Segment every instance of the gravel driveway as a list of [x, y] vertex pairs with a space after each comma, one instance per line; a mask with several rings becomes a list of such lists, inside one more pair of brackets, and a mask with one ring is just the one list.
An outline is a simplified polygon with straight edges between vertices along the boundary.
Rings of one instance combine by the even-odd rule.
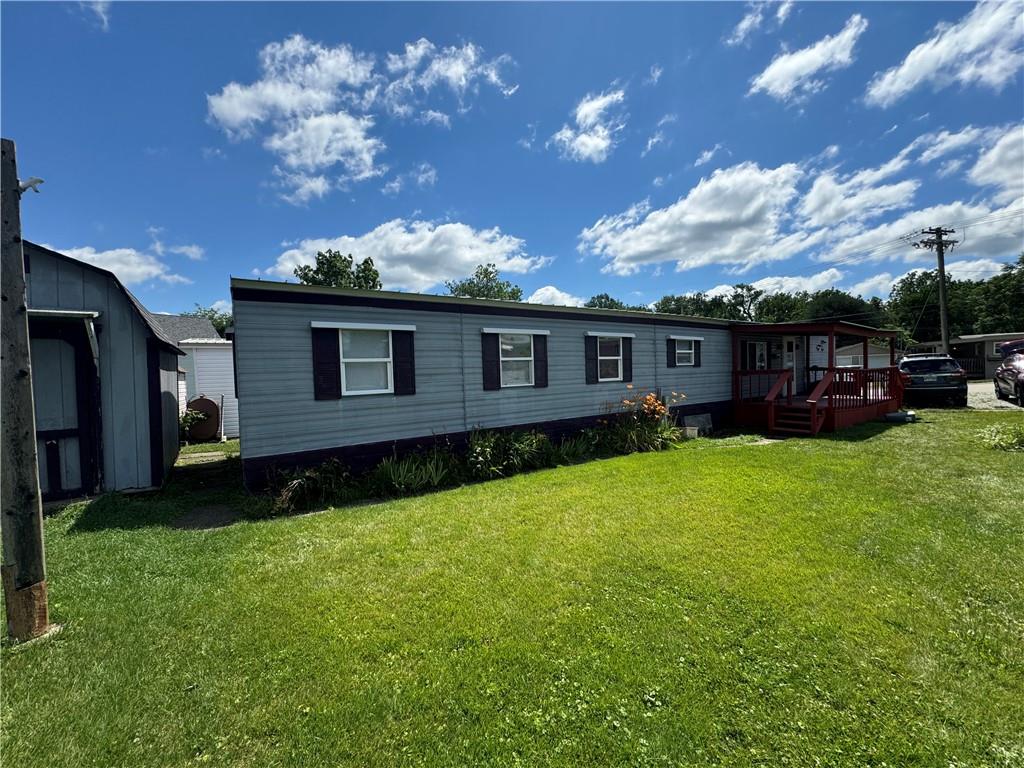
[[1023, 411], [1015, 402], [996, 399], [992, 382], [985, 379], [985, 381], [973, 381], [968, 383], [968, 404], [970, 408], [981, 410], [1004, 409], [1017, 409]]

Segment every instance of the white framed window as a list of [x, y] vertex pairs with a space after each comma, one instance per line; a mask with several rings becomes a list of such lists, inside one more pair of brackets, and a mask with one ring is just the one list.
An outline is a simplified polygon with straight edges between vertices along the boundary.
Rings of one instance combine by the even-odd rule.
[[618, 381], [622, 380], [623, 361], [622, 356], [622, 338], [618, 336], [597, 336], [597, 345], [598, 382]]
[[693, 366], [695, 361], [694, 358], [694, 347], [695, 341], [691, 339], [676, 339], [675, 344], [676, 366]]
[[342, 396], [367, 395], [392, 393], [394, 388], [391, 329], [369, 329], [341, 328], [340, 335]]
[[992, 357], [1000, 357], [1001, 355], [1000, 345], [1005, 342], [999, 341], [992, 341]]
[[499, 333], [500, 372], [500, 383], [503, 388], [509, 387], [534, 386], [533, 343], [533, 335], [528, 333]]

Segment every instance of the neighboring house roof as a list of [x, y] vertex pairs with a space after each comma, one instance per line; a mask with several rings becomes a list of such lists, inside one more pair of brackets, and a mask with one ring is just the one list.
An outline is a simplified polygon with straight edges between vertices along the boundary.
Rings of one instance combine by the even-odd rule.
[[[979, 341], [1014, 340], [1020, 338], [1024, 339], [1024, 331], [1008, 332], [981, 334], [971, 334], [950, 338], [950, 344], [961, 343], [967, 343]], [[913, 346], [923, 346], [940, 345], [942, 342], [938, 340], [919, 342]]]
[[171, 338], [155, 320], [153, 315], [142, 304], [121, 282], [113, 272], [71, 257], [27, 240], [23, 240], [23, 246], [26, 256], [31, 256], [32, 251], [34, 251], [63, 260], [105, 276], [114, 282], [127, 298], [143, 322], [158, 341], [166, 348], [175, 354], [180, 355], [184, 353], [176, 346], [175, 340]]
[[191, 340], [198, 339], [207, 340], [221, 338], [209, 318], [184, 315], [160, 314], [153, 314], [154, 319], [175, 342], [180, 343], [187, 339]]
[[999, 340], [1011, 340], [1019, 338], [1024, 338], [1024, 331], [1008, 332], [1000, 333], [980, 334], [964, 335], [957, 337], [956, 341], [963, 341], [967, 342], [974, 341]]

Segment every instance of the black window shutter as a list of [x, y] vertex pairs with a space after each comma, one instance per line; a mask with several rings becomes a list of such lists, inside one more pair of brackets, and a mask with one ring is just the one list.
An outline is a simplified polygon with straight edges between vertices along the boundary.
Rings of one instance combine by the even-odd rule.
[[598, 383], [598, 357], [597, 353], [598, 347], [598, 338], [594, 336], [585, 336], [585, 362], [586, 384], [594, 384]]
[[547, 342], [547, 335], [537, 334], [533, 336], [534, 374], [534, 386], [538, 388], [544, 388], [548, 386], [548, 365]]
[[673, 368], [677, 366], [676, 359], [676, 355], [675, 340], [671, 338], [667, 338], [667, 364], [669, 368]]
[[404, 395], [414, 395], [416, 391], [415, 374], [414, 331], [400, 331], [396, 330], [391, 332], [394, 386], [394, 392], [395, 396]]
[[312, 328], [312, 355], [313, 361], [314, 395], [316, 400], [340, 399], [341, 395], [341, 371], [339, 333], [337, 329], [325, 328]]
[[500, 390], [500, 364], [499, 335], [488, 333], [481, 333], [483, 386], [483, 390]]
[[623, 376], [622, 380], [627, 383], [632, 381], [632, 338], [628, 337], [621, 338], [622, 350], [622, 372]]
[[698, 340], [693, 340], [693, 358], [695, 367], [701, 367], [701, 348], [702, 342]]

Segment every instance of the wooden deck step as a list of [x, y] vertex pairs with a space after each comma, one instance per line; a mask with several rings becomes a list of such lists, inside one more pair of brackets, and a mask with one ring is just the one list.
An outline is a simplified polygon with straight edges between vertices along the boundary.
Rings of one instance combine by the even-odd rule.
[[810, 408], [790, 405], [779, 405], [776, 409], [773, 432], [797, 435], [813, 435], [814, 432]]

